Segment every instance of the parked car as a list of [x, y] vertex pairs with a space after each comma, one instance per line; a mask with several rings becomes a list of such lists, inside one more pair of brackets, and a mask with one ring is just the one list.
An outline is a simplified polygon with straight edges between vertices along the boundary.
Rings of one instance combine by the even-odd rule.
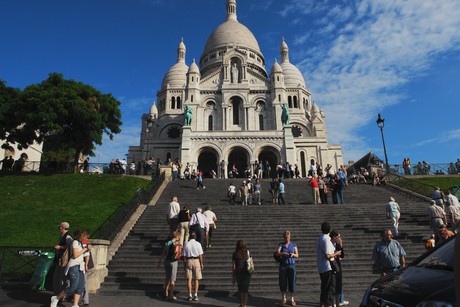
[[362, 300], [361, 307], [370, 307], [374, 306], [387, 307], [456, 307], [455, 299], [456, 300], [454, 285], [454, 272], [453, 268], [455, 236], [443, 244], [424, 254], [405, 268], [401, 270], [381, 278], [374, 282], [366, 291]]

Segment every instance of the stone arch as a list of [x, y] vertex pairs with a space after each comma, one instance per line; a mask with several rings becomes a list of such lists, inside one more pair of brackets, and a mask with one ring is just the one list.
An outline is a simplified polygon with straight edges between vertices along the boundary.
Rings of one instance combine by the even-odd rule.
[[228, 103], [231, 107], [232, 111], [231, 118], [231, 124], [234, 125], [238, 126], [242, 126], [244, 122], [244, 113], [243, 111], [244, 99], [238, 95], [233, 95], [228, 101]]
[[[257, 160], [262, 161], [265, 170], [264, 174], [264, 178], [272, 178], [276, 177], [276, 168], [277, 164], [281, 162], [281, 157], [280, 148], [276, 148], [272, 146], [267, 145], [262, 147], [257, 151]], [[270, 171], [267, 171], [265, 166], [267, 161], [270, 166]]]
[[205, 146], [205, 147], [200, 148], [198, 154], [198, 163], [197, 170], [202, 170], [203, 174], [204, 177], [208, 178], [212, 178], [212, 171], [214, 171], [217, 175], [217, 167], [219, 159], [219, 151], [214, 148], [209, 146]]
[[232, 166], [235, 165], [238, 171], [238, 173], [237, 177], [241, 178], [244, 177], [244, 171], [248, 168], [246, 167], [250, 167], [251, 162], [250, 161], [251, 157], [250, 153], [251, 153], [250, 149], [244, 147], [246, 147], [247, 146], [236, 145], [231, 147], [228, 151], [228, 170], [230, 170], [234, 167]]

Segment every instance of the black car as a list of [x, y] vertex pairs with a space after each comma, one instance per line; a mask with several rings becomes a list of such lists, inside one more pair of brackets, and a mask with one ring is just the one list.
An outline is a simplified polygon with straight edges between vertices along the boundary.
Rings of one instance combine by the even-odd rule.
[[456, 307], [455, 299], [456, 300], [454, 285], [454, 272], [453, 268], [455, 239], [451, 238], [450, 240], [421, 256], [404, 269], [381, 278], [374, 282], [367, 290], [362, 300], [361, 307], [369, 307], [373, 306], [388, 307]]

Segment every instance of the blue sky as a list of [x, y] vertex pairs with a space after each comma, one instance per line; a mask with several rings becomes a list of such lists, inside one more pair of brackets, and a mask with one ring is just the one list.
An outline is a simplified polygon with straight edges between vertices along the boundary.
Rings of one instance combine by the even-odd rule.
[[[266, 70], [270, 71], [275, 58], [280, 59], [279, 48], [283, 35], [290, 49], [290, 59], [303, 73], [313, 99], [326, 112], [329, 143], [342, 143], [345, 161], [358, 159], [370, 150], [383, 158], [381, 136], [375, 122], [379, 111], [385, 119], [384, 132], [390, 164], [401, 163], [404, 157], [410, 157], [413, 163], [424, 160], [432, 163], [451, 162], [460, 157], [460, 0], [428, 1], [406, 0], [331, 1], [308, 0], [237, 0], [237, 19], [250, 29], [257, 39], [267, 64]], [[65, 78], [85, 82], [105, 93], [112, 93], [122, 104], [122, 132], [111, 141], [105, 137], [103, 145], [97, 148], [95, 162], [107, 162], [114, 158], [123, 158], [130, 145], [138, 145], [142, 114], [147, 113], [160, 87], [163, 76], [176, 61], [176, 50], [182, 36], [187, 47], [186, 62], [189, 66], [194, 57], [198, 62], [209, 35], [226, 17], [225, 0], [85, 0], [73, 1], [51, 0], [1, 0], [0, 8], [0, 79], [5, 80], [8, 86], [23, 88], [28, 85], [41, 82], [52, 72], [61, 72]]]

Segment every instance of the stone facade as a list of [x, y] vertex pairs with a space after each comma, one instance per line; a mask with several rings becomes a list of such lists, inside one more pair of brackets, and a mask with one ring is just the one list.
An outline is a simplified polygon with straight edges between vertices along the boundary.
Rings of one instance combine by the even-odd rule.
[[[236, 164], [241, 174], [248, 167], [252, 166], [256, 160], [268, 161], [274, 170], [276, 164], [288, 162], [292, 165], [298, 164], [302, 176], [306, 176], [311, 160], [325, 166], [330, 163], [336, 170], [343, 163], [341, 145], [328, 145], [325, 112], [312, 101], [311, 94], [299, 69], [289, 61], [289, 48], [283, 37], [280, 48], [280, 64], [276, 59], [268, 75], [265, 69], [265, 60], [256, 39], [249, 29], [237, 21], [236, 12], [236, 0], [227, 0], [227, 20], [217, 27], [210, 35], [200, 59], [200, 69], [194, 59], [188, 67], [185, 62], [186, 48], [182, 39], [177, 50], [177, 61], [164, 76], [161, 88], [157, 93], [157, 102], [152, 105], [149, 113], [143, 115], [140, 146], [130, 146], [128, 160], [140, 161], [152, 157], [161, 161], [181, 160], [182, 164], [189, 162], [193, 168], [202, 169], [205, 174], [214, 169], [218, 174], [220, 161], [225, 161], [226, 167]], [[191, 110], [191, 118], [184, 115], [187, 108]], [[287, 111], [283, 112], [283, 105]]]

